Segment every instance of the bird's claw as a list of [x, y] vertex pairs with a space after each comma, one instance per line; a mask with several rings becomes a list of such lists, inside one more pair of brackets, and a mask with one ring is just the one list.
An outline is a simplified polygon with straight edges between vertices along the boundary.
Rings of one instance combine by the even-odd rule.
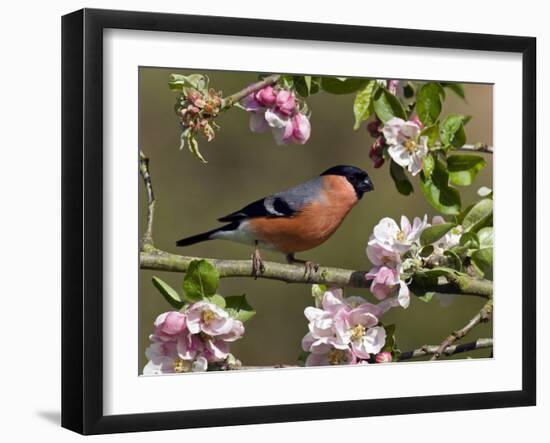
[[254, 277], [254, 279], [257, 279], [259, 275], [265, 271], [265, 267], [262, 260], [259, 250], [256, 249], [252, 255], [251, 257], [252, 259], [252, 274]]
[[308, 278], [312, 276], [313, 274], [318, 272], [319, 268], [319, 264], [315, 263], [311, 261], [305, 261], [304, 264], [305, 268], [305, 272], [304, 275]]

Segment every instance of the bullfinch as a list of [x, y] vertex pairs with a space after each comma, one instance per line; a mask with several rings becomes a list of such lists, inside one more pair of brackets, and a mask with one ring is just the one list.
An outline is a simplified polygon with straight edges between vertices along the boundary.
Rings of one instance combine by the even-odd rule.
[[255, 246], [255, 251], [252, 255], [253, 275], [257, 277], [264, 269], [258, 248], [267, 248], [284, 253], [289, 263], [305, 263], [306, 273], [318, 270], [318, 266], [311, 262], [295, 259], [294, 254], [314, 248], [326, 241], [337, 229], [349, 212], [365, 193], [375, 189], [367, 172], [354, 166], [340, 165], [328, 169], [319, 176], [301, 184], [258, 200], [237, 211], [218, 219], [227, 224], [218, 228], [176, 241], [176, 245], [182, 247], [209, 240], [222, 239]]

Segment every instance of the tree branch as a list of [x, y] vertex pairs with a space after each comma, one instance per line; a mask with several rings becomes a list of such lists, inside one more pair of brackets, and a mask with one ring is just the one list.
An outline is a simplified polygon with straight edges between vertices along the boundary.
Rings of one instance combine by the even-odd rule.
[[155, 208], [155, 198], [152, 185], [151, 177], [149, 171], [149, 160], [140, 149], [139, 156], [139, 170], [145, 185], [147, 198], [147, 221], [145, 231], [142, 239], [141, 250], [143, 251], [153, 246], [153, 238], [152, 234]]
[[456, 341], [459, 340], [465, 336], [479, 324], [490, 320], [493, 312], [493, 301], [491, 297], [481, 309], [465, 326], [458, 330], [452, 332], [439, 346], [433, 354], [431, 360], [436, 360], [444, 353], [446, 349]]
[[448, 346], [444, 351], [439, 351], [440, 345], [425, 345], [420, 348], [411, 351], [401, 352], [397, 361], [403, 361], [435, 354], [439, 352], [447, 356], [471, 351], [479, 349], [492, 348], [493, 346], [493, 338], [481, 338], [473, 342], [463, 344]]
[[453, 150], [458, 151], [472, 151], [493, 154], [493, 147], [486, 144], [480, 143], [474, 145], [468, 144], [462, 146], [457, 148], [453, 148]]
[[[493, 338], [480, 338], [475, 341], [463, 344], [449, 346], [444, 352], [444, 355], [449, 356], [481, 349], [489, 349], [493, 347]], [[415, 358], [419, 358], [434, 354], [437, 350], [439, 346], [437, 345], [425, 345], [420, 348], [409, 351], [402, 352], [399, 356], [396, 362], [407, 361]], [[216, 370], [255, 370], [268, 369], [291, 368], [302, 367], [298, 365], [279, 364], [271, 366], [258, 366], [240, 365], [228, 368], [213, 369]]]
[[232, 106], [250, 94], [255, 92], [267, 86], [275, 84], [280, 78], [280, 74], [274, 74], [266, 77], [262, 80], [252, 84], [241, 90], [235, 93], [224, 98], [222, 106], [222, 109], [226, 109]]

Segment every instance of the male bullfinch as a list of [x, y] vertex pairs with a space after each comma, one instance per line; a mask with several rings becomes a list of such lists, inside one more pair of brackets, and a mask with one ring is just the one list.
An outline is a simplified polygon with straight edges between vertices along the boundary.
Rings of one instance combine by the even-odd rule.
[[307, 273], [319, 267], [311, 262], [294, 259], [294, 254], [314, 248], [326, 241], [338, 228], [348, 213], [364, 194], [375, 189], [366, 171], [353, 166], [339, 165], [326, 170], [319, 176], [301, 184], [258, 200], [232, 213], [217, 220], [228, 223], [222, 227], [177, 241], [176, 246], [186, 246], [213, 239], [222, 239], [256, 246], [252, 256], [253, 268], [253, 275], [257, 276], [264, 268], [258, 247], [276, 250], [285, 254], [289, 263], [305, 263]]

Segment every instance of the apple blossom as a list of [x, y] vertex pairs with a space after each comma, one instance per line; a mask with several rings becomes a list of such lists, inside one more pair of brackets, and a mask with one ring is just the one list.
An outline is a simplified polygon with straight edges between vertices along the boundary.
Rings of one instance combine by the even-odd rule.
[[182, 312], [172, 311], [160, 314], [155, 321], [155, 331], [150, 337], [151, 344], [146, 350], [147, 363], [143, 371], [144, 375], [198, 371], [207, 371], [208, 363], [224, 361], [229, 355], [229, 344], [243, 336], [245, 330], [242, 322], [231, 317], [225, 310], [214, 304], [206, 301], [200, 301], [190, 305]]
[[397, 117], [394, 117], [386, 122], [382, 130], [388, 146], [388, 152], [394, 161], [401, 166], [406, 168], [413, 176], [418, 174], [422, 170], [423, 164], [423, 159], [428, 153], [428, 137], [420, 135], [421, 129], [415, 122], [407, 121]]
[[302, 340], [302, 349], [310, 354], [305, 362], [306, 366], [353, 364], [359, 364], [369, 359], [371, 355], [379, 352], [384, 345], [386, 336], [384, 328], [378, 326], [379, 318], [385, 313], [385, 308], [365, 301], [362, 297], [355, 296], [344, 298], [341, 289], [332, 289], [324, 292], [321, 308], [307, 307], [304, 313], [309, 322], [309, 331]]
[[305, 144], [309, 139], [311, 132], [311, 126], [308, 116], [299, 111], [294, 93], [284, 89], [275, 90], [272, 86], [267, 86], [254, 93], [250, 94], [241, 100], [241, 104], [244, 109], [251, 113], [249, 123], [249, 127], [252, 132], [259, 133], [263, 133], [271, 130], [276, 143], [280, 145], [293, 143], [298, 144]]
[[426, 215], [423, 219], [415, 217], [412, 226], [407, 216], [401, 216], [400, 227], [392, 218], [386, 217], [381, 220], [374, 228], [369, 244], [374, 240], [378, 243], [384, 245], [392, 251], [397, 252], [401, 254], [409, 250], [414, 243], [418, 241], [423, 230], [429, 226]]

